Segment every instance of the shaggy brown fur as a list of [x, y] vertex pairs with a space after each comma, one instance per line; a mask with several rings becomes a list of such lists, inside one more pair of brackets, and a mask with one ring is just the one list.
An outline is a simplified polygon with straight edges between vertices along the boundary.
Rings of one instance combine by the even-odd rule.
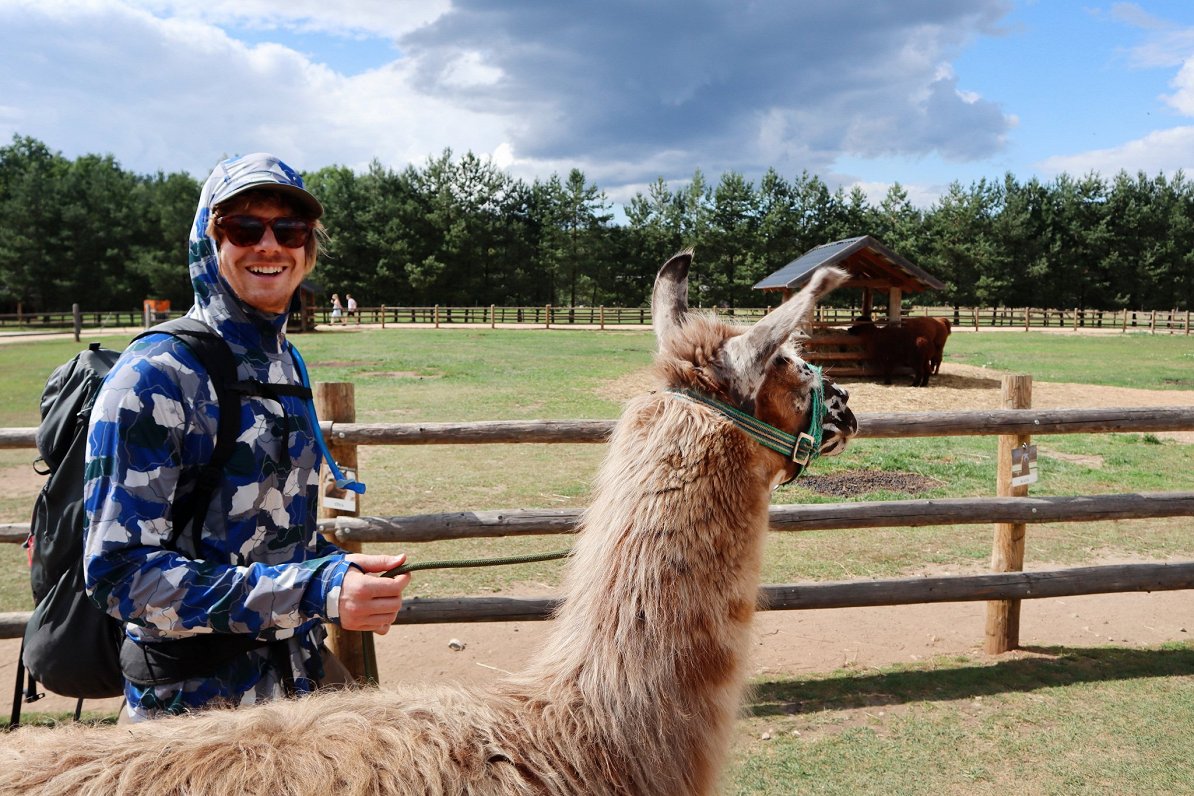
[[[655, 794], [677, 796], [714, 793], [739, 703], [771, 486], [787, 469], [784, 458], [751, 441], [718, 413], [674, 394], [658, 392], [631, 401], [616, 427], [564, 581], [566, 597], [549, 643], [525, 671], [483, 691], [444, 687], [328, 693], [241, 710], [213, 711], [130, 726], [20, 730], [0, 744], [0, 794], [322, 794], [493, 794]], [[756, 404], [763, 419], [793, 432], [806, 422], [813, 372], [790, 356], [784, 340], [812, 302], [845, 275], [832, 273], [816, 279], [809, 290], [747, 332], [686, 311], [688, 253], [665, 264], [656, 287], [660, 387], [697, 387], [723, 397], [734, 394]], [[845, 409], [835, 421], [837, 450], [857, 426]]]

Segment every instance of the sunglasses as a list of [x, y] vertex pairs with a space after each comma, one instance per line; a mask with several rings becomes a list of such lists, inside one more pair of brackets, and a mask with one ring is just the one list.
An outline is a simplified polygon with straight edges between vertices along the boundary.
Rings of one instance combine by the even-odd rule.
[[309, 222], [299, 218], [289, 217], [280, 217], [267, 221], [256, 216], [239, 214], [241, 215], [218, 216], [215, 221], [215, 226], [221, 229], [233, 245], [244, 247], [256, 245], [262, 240], [267, 226], [271, 229], [278, 244], [287, 248], [300, 248], [307, 244], [314, 226]]

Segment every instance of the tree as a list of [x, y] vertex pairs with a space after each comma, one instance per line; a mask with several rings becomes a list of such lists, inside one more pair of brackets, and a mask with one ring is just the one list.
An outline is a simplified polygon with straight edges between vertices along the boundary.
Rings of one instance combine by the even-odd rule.
[[730, 172], [723, 175], [713, 193], [703, 261], [706, 265], [704, 283], [709, 289], [705, 299], [708, 303], [733, 307], [749, 305], [752, 297], [750, 288], [754, 281], [759, 220], [758, 199], [751, 184], [740, 174]]
[[8, 309], [43, 310], [65, 306], [55, 287], [55, 280], [45, 278], [57, 269], [53, 252], [55, 242], [71, 232], [62, 227], [60, 194], [69, 162], [34, 138], [14, 136], [12, 144], [0, 150], [0, 299]]

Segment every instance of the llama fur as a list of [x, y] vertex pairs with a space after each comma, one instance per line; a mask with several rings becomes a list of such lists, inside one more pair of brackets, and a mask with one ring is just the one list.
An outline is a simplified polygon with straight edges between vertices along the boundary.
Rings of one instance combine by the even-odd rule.
[[[560, 608], [548, 643], [524, 671], [484, 688], [426, 686], [329, 692], [237, 710], [213, 710], [129, 726], [22, 728], [0, 742], [0, 794], [124, 794], [169, 795], [433, 794], [649, 794], [695, 796], [714, 793], [740, 707], [771, 489], [793, 472], [782, 456], [760, 446], [714, 411], [663, 389], [694, 388], [751, 410], [763, 420], [793, 433], [807, 423], [814, 372], [795, 359], [787, 337], [819, 297], [845, 279], [841, 271], [824, 270], [782, 310], [746, 330], [687, 310], [687, 272], [692, 253], [681, 253], [661, 269], [653, 302], [660, 348], [654, 368], [659, 391], [630, 400], [614, 430], [566, 571]], [[832, 425], [836, 452], [857, 427], [842, 393], [841, 415]]]

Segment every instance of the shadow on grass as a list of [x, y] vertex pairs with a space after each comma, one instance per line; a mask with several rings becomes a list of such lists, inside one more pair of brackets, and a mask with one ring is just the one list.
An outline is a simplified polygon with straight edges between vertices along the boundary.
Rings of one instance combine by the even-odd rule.
[[1031, 647], [1024, 650], [1034, 656], [978, 665], [956, 665], [949, 663], [930, 669], [868, 673], [839, 673], [822, 679], [756, 683], [746, 706], [748, 714], [756, 717], [813, 713], [821, 711], [928, 701], [945, 701], [1014, 692], [1029, 692], [1041, 689], [1093, 682], [1190, 675], [1194, 672], [1194, 645], [1145, 650], [1110, 648]]

